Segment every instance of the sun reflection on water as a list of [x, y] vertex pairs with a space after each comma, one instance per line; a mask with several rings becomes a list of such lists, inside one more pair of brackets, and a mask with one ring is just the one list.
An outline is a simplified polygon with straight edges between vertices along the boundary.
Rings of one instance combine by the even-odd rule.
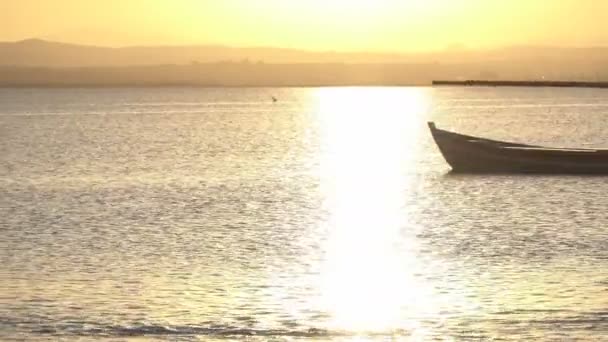
[[416, 240], [401, 232], [409, 220], [403, 209], [410, 184], [411, 163], [416, 159], [418, 140], [429, 103], [426, 90], [418, 88], [327, 88], [318, 91], [318, 113], [321, 126], [323, 147], [321, 165], [322, 190], [326, 197], [326, 207], [330, 213], [329, 236], [325, 250], [326, 255], [322, 279], [322, 299], [325, 309], [332, 315], [331, 328], [352, 331], [389, 331], [397, 329], [413, 329], [412, 322], [404, 318], [404, 312], [411, 311], [403, 306], [412, 307], [425, 304], [425, 288], [414, 276], [417, 268], [424, 267], [415, 260]]

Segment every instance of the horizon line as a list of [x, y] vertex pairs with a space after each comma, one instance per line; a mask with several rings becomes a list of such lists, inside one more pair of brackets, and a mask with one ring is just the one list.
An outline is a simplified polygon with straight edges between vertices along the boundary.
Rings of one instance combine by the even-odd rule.
[[258, 45], [244, 46], [230, 45], [218, 43], [195, 43], [171, 44], [167, 43], [151, 44], [137, 44], [118, 46], [100, 45], [92, 43], [82, 43], [40, 38], [35, 37], [16, 40], [0, 40], [0, 44], [17, 44], [31, 42], [37, 42], [85, 47], [109, 49], [156, 48], [182, 48], [205, 47], [211, 47], [231, 49], [263, 49], [286, 50], [296, 51], [309, 53], [350, 54], [389, 55], [416, 55], [452, 52], [456, 51], [461, 52], [484, 52], [508, 49], [523, 48], [560, 49], [608, 49], [608, 45], [569, 46], [565, 45], [555, 45], [529, 44], [522, 43], [496, 46], [492, 47], [469, 47], [465, 44], [457, 44], [458, 47], [454, 48], [452, 44], [440, 49], [419, 50], [405, 51], [387, 51], [343, 50], [331, 50], [311, 49], [295, 47], [280, 47], [268, 45]]

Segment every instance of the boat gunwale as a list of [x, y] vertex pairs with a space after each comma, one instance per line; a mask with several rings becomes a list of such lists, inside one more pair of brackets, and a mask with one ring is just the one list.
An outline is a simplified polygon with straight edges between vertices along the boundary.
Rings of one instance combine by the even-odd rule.
[[437, 128], [432, 121], [427, 123], [430, 128], [435, 134], [437, 133], [450, 136], [454, 138], [457, 138], [471, 144], [490, 145], [495, 148], [513, 150], [530, 151], [549, 152], [592, 153], [608, 153], [608, 149], [604, 148], [579, 148], [557, 147], [546, 146], [526, 144], [507, 141], [503, 141], [468, 135], [454, 132], [443, 129]]

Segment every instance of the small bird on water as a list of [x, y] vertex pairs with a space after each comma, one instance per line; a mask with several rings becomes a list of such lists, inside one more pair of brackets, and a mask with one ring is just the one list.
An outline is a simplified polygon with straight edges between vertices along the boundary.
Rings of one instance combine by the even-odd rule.
[[273, 102], [277, 102], [278, 100], [276, 97], [272, 96], [272, 100]]

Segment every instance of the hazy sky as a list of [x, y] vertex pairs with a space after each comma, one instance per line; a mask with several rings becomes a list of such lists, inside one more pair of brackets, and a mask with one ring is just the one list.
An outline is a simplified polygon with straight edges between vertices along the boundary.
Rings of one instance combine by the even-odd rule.
[[461, 44], [471, 47], [485, 47], [516, 44], [534, 44], [576, 46], [608, 45], [608, 0], [0, 0], [0, 40], [11, 41], [34, 37], [70, 42], [115, 46], [162, 44], [222, 44], [238, 46], [269, 46], [329, 50], [399, 51], [441, 49], [453, 44]]

